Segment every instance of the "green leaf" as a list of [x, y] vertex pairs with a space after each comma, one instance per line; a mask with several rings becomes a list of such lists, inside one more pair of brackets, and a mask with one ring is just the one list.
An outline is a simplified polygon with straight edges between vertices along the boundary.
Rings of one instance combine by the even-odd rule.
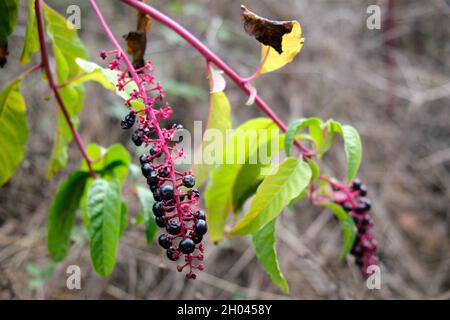
[[[128, 175], [129, 165], [131, 162], [131, 157], [128, 151], [120, 144], [115, 144], [106, 149], [96, 144], [89, 144], [87, 147], [87, 153], [93, 162], [92, 167], [94, 171], [99, 173], [103, 176], [110, 175], [118, 177], [122, 185]], [[86, 162], [83, 158], [80, 170], [88, 172], [89, 170]]]
[[20, 92], [20, 81], [16, 80], [6, 86], [0, 94], [0, 186], [10, 179], [21, 162], [24, 156], [28, 134], [28, 128], [26, 118], [26, 106], [23, 98]]
[[137, 186], [136, 191], [137, 189], [138, 196], [141, 203], [142, 211], [142, 215], [144, 216], [144, 220], [146, 228], [146, 232], [147, 244], [150, 245], [153, 241], [153, 239], [158, 229], [152, 212], [152, 208], [155, 201], [152, 194], [148, 188], [143, 186]]
[[128, 208], [125, 202], [121, 201], [121, 213], [120, 226], [120, 230], [119, 235], [122, 236], [128, 224]]
[[360, 137], [356, 129], [349, 125], [345, 125], [341, 127], [344, 140], [344, 145], [347, 161], [347, 177], [348, 181], [352, 181], [356, 176], [361, 162], [362, 156], [362, 146], [361, 142]]
[[286, 295], [289, 291], [288, 283], [281, 272], [278, 261], [277, 257], [276, 246], [276, 219], [275, 219], [265, 225], [261, 230], [254, 234], [252, 238], [254, 246], [256, 251], [256, 255], [265, 272], [269, 275], [272, 280]]
[[23, 47], [20, 59], [21, 64], [26, 64], [30, 62], [33, 54], [39, 50], [39, 42], [35, 11], [34, 0], [28, 0], [28, 14], [26, 30]]
[[[79, 38], [76, 29], [70, 28], [67, 25], [66, 19], [48, 6], [44, 4], [43, 6], [46, 23], [46, 31], [51, 41], [56, 63], [56, 74], [58, 83], [62, 84], [75, 77], [79, 76], [83, 72], [75, 62], [75, 58], [87, 58], [87, 53], [85, 47]], [[72, 133], [61, 111], [58, 111], [58, 124], [56, 132], [56, 136], [48, 170], [47, 177], [50, 178], [58, 171], [66, 165], [68, 158], [68, 146], [73, 138]], [[76, 127], [78, 126], [78, 120], [77, 116], [83, 108], [84, 90], [82, 86], [73, 87], [71, 86], [65, 86], [59, 90], [61, 97], [70, 116]]]
[[[258, 142], [255, 138], [255, 131], [262, 130], [269, 130], [276, 127], [272, 120], [265, 118], [256, 118], [246, 122], [237, 128], [232, 138], [232, 142], [228, 142], [225, 148], [223, 158], [224, 162], [211, 172], [209, 182], [205, 192], [205, 204], [207, 209], [210, 234], [212, 241], [217, 242], [223, 238], [223, 231], [230, 208], [231, 210], [232, 194], [233, 188], [240, 169], [243, 164], [236, 162], [237, 158], [240, 157], [244, 160], [243, 163], [248, 159], [248, 155], [253, 153], [258, 146]], [[243, 150], [239, 149], [239, 144], [236, 142], [238, 138], [247, 141], [246, 147]], [[233, 161], [228, 164], [226, 158]]]
[[79, 171], [73, 171], [66, 180], [61, 183], [55, 195], [49, 211], [48, 230], [48, 249], [51, 256], [54, 261], [61, 261], [67, 256], [70, 245], [70, 235], [75, 222], [76, 212], [80, 206], [80, 202], [83, 195], [87, 179], [89, 176], [87, 173]]
[[98, 178], [93, 183], [89, 189], [87, 201], [87, 214], [89, 221], [88, 227], [90, 243], [91, 258], [96, 272], [101, 275], [107, 275], [111, 274], [114, 268], [117, 249], [121, 225], [121, 213], [122, 209], [120, 197], [120, 187], [118, 179], [109, 180]]
[[311, 181], [314, 182], [320, 175], [320, 169], [319, 165], [315, 161], [311, 159], [307, 159], [307, 161], [311, 169], [312, 174]]
[[282, 209], [286, 206], [307, 187], [310, 181], [312, 173], [308, 164], [295, 158], [288, 158], [275, 168], [275, 172], [271, 175], [267, 176], [258, 188], [256, 193], [250, 205], [249, 211], [246, 214], [233, 228], [229, 234], [232, 235], [238, 235], [253, 234], [259, 231], [262, 227], [275, 218], [281, 213]]
[[[240, 168], [239, 174], [235, 181], [232, 195], [233, 211], [238, 212], [242, 207], [247, 199], [253, 195], [262, 181], [261, 177], [263, 172], [263, 168], [269, 170], [271, 164], [266, 162], [276, 154], [278, 154], [284, 144], [284, 135], [280, 135], [278, 130], [275, 135], [270, 134], [268, 135], [260, 135], [257, 148], [248, 158], [253, 160], [251, 164], [249, 160]], [[261, 159], [260, 150], [266, 150], [267, 159]]]
[[309, 126], [312, 127], [320, 128], [322, 122], [320, 119], [316, 118], [302, 118], [294, 121], [289, 125], [286, 131], [285, 138], [285, 151], [287, 156], [291, 156], [291, 151], [294, 140], [297, 133], [298, 132], [304, 128]]
[[[211, 92], [209, 118], [207, 127], [204, 131], [215, 129], [219, 131], [222, 137], [225, 137], [226, 130], [231, 129], [231, 116], [230, 118], [231, 109], [229, 101], [224, 92], [216, 92], [212, 93]], [[202, 159], [201, 163], [196, 163], [193, 168], [196, 178], [196, 187], [199, 188], [206, 180], [210, 172], [214, 168], [214, 164], [205, 163]], [[205, 137], [195, 156], [199, 158], [203, 155], [204, 151], [212, 145], [217, 146], [218, 142], [205, 140], [206, 136]], [[218, 148], [223, 148], [224, 141], [223, 144]]]
[[334, 203], [324, 203], [321, 205], [328, 207], [335, 215], [337, 217], [341, 227], [343, 238], [343, 245], [340, 257], [340, 260], [344, 259], [353, 247], [354, 242], [356, 238], [356, 234], [357, 230], [352, 217], [348, 213], [344, 211], [342, 207]]
[[16, 25], [18, 20], [18, 16], [19, 2], [18, 0], [2, 0], [0, 3], [0, 21], [3, 21], [0, 25], [0, 47], [4, 47], [7, 44], [8, 38], [13, 31]]

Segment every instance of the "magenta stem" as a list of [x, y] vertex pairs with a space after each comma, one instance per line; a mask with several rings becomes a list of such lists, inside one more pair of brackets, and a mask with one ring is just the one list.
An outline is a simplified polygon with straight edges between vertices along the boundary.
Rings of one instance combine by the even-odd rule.
[[[178, 23], [163, 13], [144, 3], [136, 0], [120, 0], [123, 2], [149, 15], [154, 19], [160, 22], [177, 33], [200, 53], [209, 62], [213, 63], [227, 75], [230, 79], [234, 81], [239, 88], [248, 95], [250, 96], [252, 90], [247, 86], [247, 82], [246, 78], [240, 76], [221, 59], [202, 43], [201, 43], [199, 39]], [[281, 131], [285, 132], [287, 128], [284, 123], [265, 102], [258, 94], [255, 99], [255, 103], [263, 112], [275, 122]], [[311, 156], [310, 152], [296, 140], [294, 143], [304, 156]]]
[[[162, 131], [159, 125], [153, 109], [148, 106], [148, 98], [147, 94], [135, 69], [120, 45], [112, 33], [95, 1], [96, 0], [89, 0], [90, 3], [106, 34], [119, 54], [121, 55], [129, 73], [136, 84], [146, 107], [147, 116], [151, 119], [154, 124], [157, 135], [161, 141], [165, 141]], [[165, 155], [166, 159], [170, 159], [170, 179], [173, 185], [174, 191], [174, 197], [176, 201], [177, 211], [178, 217], [181, 224], [183, 236], [186, 231], [184, 224], [182, 223], [183, 219], [181, 206], [180, 195], [177, 185], [177, 179], [175, 175], [174, 163], [173, 162], [170, 151], [166, 143], [162, 143], [162, 148]]]
[[92, 161], [88, 155], [86, 149], [78, 132], [75, 127], [60, 95], [58, 90], [58, 86], [54, 80], [50, 67], [48, 56], [48, 52], [47, 47], [45, 40], [45, 36], [43, 20], [42, 15], [41, 0], [35, 0], [35, 8], [38, 31], [41, 55], [41, 65], [44, 70], [46, 74], [49, 85], [54, 94], [58, 105], [72, 133], [78, 147], [88, 166], [90, 174], [93, 178], [96, 178], [96, 174], [92, 168]]

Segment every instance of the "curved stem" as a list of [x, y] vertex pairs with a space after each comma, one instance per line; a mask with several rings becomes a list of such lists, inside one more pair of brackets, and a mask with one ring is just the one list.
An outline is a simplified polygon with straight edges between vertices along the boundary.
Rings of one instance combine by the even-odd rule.
[[262, 69], [268, 57], [270, 50], [270, 48], [269, 47], [265, 47], [266, 49], [256, 70], [252, 75], [248, 77], [243, 79], [245, 82], [249, 82], [257, 79], [260, 75], [262, 71]]
[[[103, 17], [101, 12], [97, 5], [95, 0], [89, 0], [90, 3], [105, 32], [117, 51], [121, 55], [129, 73], [139, 89], [140, 94], [144, 101], [145, 109], [148, 117], [152, 120], [155, 125], [155, 129], [159, 139], [165, 141], [162, 130], [159, 125], [155, 114], [152, 108], [148, 107], [148, 96], [136, 71], [131, 62], [114, 36]], [[170, 180], [173, 185], [174, 193], [177, 209], [177, 214], [180, 222], [183, 221], [181, 206], [180, 194], [177, 185], [177, 180], [175, 175], [174, 164], [173, 160], [170, 161]], [[170, 151], [166, 143], [162, 144], [163, 153], [167, 159], [172, 159]], [[181, 225], [183, 235], [186, 232], [186, 228], [184, 224]]]
[[22, 80], [31, 73], [38, 70], [42, 69], [42, 65], [40, 64], [33, 66], [29, 68], [24, 71], [18, 76], [17, 76], [15, 80], [19, 80], [20, 81]]
[[41, 66], [44, 70], [46, 74], [49, 85], [54, 94], [55, 98], [60, 109], [72, 133], [78, 147], [88, 166], [90, 174], [93, 178], [96, 178], [96, 175], [92, 167], [92, 161], [88, 155], [85, 147], [82, 140], [71, 119], [69, 112], [65, 106], [61, 96], [58, 90], [58, 86], [54, 80], [50, 67], [48, 56], [47, 46], [45, 42], [45, 34], [42, 13], [41, 0], [35, 0], [35, 9], [38, 31], [40, 47], [41, 57]]
[[[160, 22], [177, 33], [201, 54], [204, 56], [207, 61], [213, 63], [227, 75], [230, 79], [234, 81], [239, 88], [248, 95], [250, 96], [251, 90], [247, 85], [246, 79], [242, 77], [238, 74], [207, 47], [197, 38], [185, 28], [175, 21], [161, 12], [148, 5], [136, 0], [120, 0], [123, 2], [149, 15], [154, 19]], [[286, 132], [287, 127], [284, 123], [267, 104], [258, 94], [255, 99], [255, 103], [263, 112], [275, 122], [282, 132]], [[299, 149], [303, 156], [310, 156], [309, 152], [298, 140], [294, 141], [295, 146]]]

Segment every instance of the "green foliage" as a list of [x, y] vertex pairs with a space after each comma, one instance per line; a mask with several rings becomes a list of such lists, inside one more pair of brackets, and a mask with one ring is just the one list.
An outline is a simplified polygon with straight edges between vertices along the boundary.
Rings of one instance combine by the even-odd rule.
[[344, 211], [342, 207], [334, 203], [324, 203], [323, 205], [329, 208], [335, 215], [338, 219], [341, 227], [343, 238], [343, 244], [340, 259], [341, 260], [346, 257], [352, 248], [356, 237], [356, 227], [354, 223], [353, 219], [348, 213]]
[[[87, 53], [83, 44], [79, 38], [75, 29], [71, 29], [67, 25], [66, 19], [48, 6], [44, 5], [44, 15], [46, 23], [46, 31], [51, 41], [56, 63], [56, 73], [58, 82], [62, 84], [79, 75], [82, 71], [79, 66], [75, 63], [75, 58], [87, 58]], [[58, 124], [56, 132], [54, 145], [49, 165], [47, 177], [49, 178], [66, 165], [68, 158], [67, 150], [69, 145], [73, 138], [72, 133], [61, 111], [58, 111]], [[58, 90], [68, 112], [76, 128], [78, 124], [78, 115], [83, 108], [84, 90], [82, 86], [72, 86], [68, 85]]]
[[[231, 115], [230, 117], [231, 110], [230, 103], [224, 92], [215, 92], [211, 94], [210, 109], [208, 123], [206, 130], [214, 129], [221, 133], [224, 137], [226, 130], [231, 129]], [[203, 161], [199, 164], [195, 164], [193, 170], [196, 176], [196, 182], [197, 188], [201, 186], [207, 178], [210, 171], [214, 168], [214, 164], [208, 164]], [[204, 139], [198, 151], [201, 156], [205, 150], [212, 145], [219, 143], [216, 141], [208, 141]]]
[[122, 207], [120, 197], [120, 185], [118, 179], [108, 179], [98, 178], [93, 182], [88, 191], [87, 204], [87, 216], [89, 220], [88, 228], [90, 241], [91, 257], [96, 272], [101, 275], [107, 275], [111, 274], [114, 268], [117, 249], [120, 233], [122, 219], [121, 218]]
[[0, 94], [0, 180], [0, 186], [11, 178], [24, 156], [28, 134], [28, 128], [26, 120], [26, 106], [23, 98], [20, 92], [20, 81], [16, 80], [6, 86]]
[[38, 34], [35, 11], [34, 0], [28, 0], [28, 15], [26, 31], [20, 61], [22, 64], [26, 64], [30, 62], [33, 54], [34, 53], [39, 50], [39, 43]]
[[48, 228], [48, 249], [51, 256], [54, 261], [61, 261], [67, 256], [70, 245], [70, 237], [72, 229], [74, 225], [77, 210], [80, 206], [81, 199], [83, 195], [87, 179], [89, 175], [88, 173], [80, 171], [73, 171], [66, 180], [61, 183], [55, 195], [49, 211]]
[[27, 272], [29, 276], [28, 287], [31, 290], [37, 289], [42, 287], [45, 283], [54, 273], [54, 266], [52, 265], [39, 266], [38, 264], [31, 262], [27, 262], [25, 265], [26, 272]]
[[281, 272], [278, 261], [277, 257], [276, 248], [276, 219], [274, 219], [266, 224], [261, 230], [254, 234], [252, 238], [254, 246], [256, 251], [256, 255], [260, 263], [264, 270], [270, 277], [275, 284], [285, 293], [289, 293], [289, 288], [286, 280]]
[[152, 207], [154, 203], [153, 195], [147, 187], [143, 186], [138, 186], [136, 188], [141, 205], [142, 211], [141, 215], [144, 217], [144, 221], [146, 230], [146, 234], [147, 244], [152, 244], [153, 240], [158, 228], [155, 221], [153, 216]]
[[249, 211], [245, 215], [233, 228], [229, 234], [232, 235], [238, 235], [253, 234], [257, 232], [270, 221], [276, 218], [287, 205], [308, 186], [311, 178], [311, 170], [308, 164], [295, 158], [288, 158], [278, 166], [274, 168], [274, 173], [267, 176], [258, 188], [256, 193], [250, 205]]
[[[317, 118], [302, 118], [292, 122], [288, 127], [285, 136], [285, 151], [287, 156], [290, 156], [293, 143], [295, 139], [296, 134], [301, 130], [306, 127], [315, 128], [320, 128], [322, 121]], [[316, 133], [316, 139], [319, 140], [320, 135], [317, 135], [317, 131], [312, 131]]]
[[18, 0], [2, 0], [0, 3], [0, 21], [2, 21], [0, 25], [0, 47], [4, 47], [8, 40], [8, 38], [13, 31], [16, 25], [18, 20], [18, 16], [19, 2]]
[[[241, 167], [248, 161], [248, 156], [257, 150], [261, 139], [258, 139], [258, 135], [255, 136], [255, 131], [262, 130], [268, 130], [276, 127], [272, 120], [264, 118], [258, 118], [247, 121], [236, 129], [232, 138], [225, 147], [223, 158], [223, 163], [211, 172], [209, 182], [205, 192], [205, 204], [208, 212], [209, 230], [211, 239], [216, 242], [222, 239], [223, 231], [229, 211], [230, 211], [232, 202], [232, 192]], [[238, 137], [247, 141], [246, 147], [242, 150], [238, 148], [238, 143], [236, 143]], [[245, 161], [241, 164], [236, 161], [239, 156]], [[230, 163], [226, 162], [226, 158], [234, 160]]]

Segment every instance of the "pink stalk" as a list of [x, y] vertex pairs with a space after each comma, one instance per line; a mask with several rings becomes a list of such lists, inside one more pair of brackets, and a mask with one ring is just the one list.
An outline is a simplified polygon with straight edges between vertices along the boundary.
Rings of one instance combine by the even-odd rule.
[[[120, 45], [115, 38], [103, 17], [103, 16], [96, 3], [95, 0], [89, 0], [90, 3], [106, 34], [109, 39], [117, 51], [121, 56], [126, 66], [129, 73], [139, 89], [140, 95], [144, 101], [144, 105], [147, 106], [148, 100], [147, 93], [140, 80], [135, 69]], [[174, 162], [170, 160], [170, 179], [173, 185], [178, 217], [180, 222], [183, 220], [179, 191], [177, 187], [177, 179], [175, 175]], [[162, 141], [165, 141], [162, 131], [159, 125], [153, 109], [150, 107], [146, 107], [145, 110], [149, 118], [153, 121], [158, 138]], [[171, 159], [171, 153], [166, 143], [162, 144], [162, 149], [167, 159]], [[181, 233], [184, 235], [186, 228], [182, 222], [181, 225]]]
[[54, 80], [50, 67], [48, 56], [48, 52], [47, 47], [45, 41], [45, 36], [43, 20], [42, 15], [41, 0], [35, 0], [35, 8], [38, 31], [41, 55], [41, 65], [45, 72], [48, 80], [49, 85], [54, 94], [58, 105], [72, 133], [78, 147], [88, 166], [90, 174], [93, 178], [96, 178], [96, 174], [92, 168], [92, 161], [88, 155], [86, 149], [80, 136], [73, 123], [61, 97], [58, 90], [58, 86]]
[[[177, 33], [199, 52], [209, 62], [213, 63], [220, 69], [245, 93], [250, 96], [251, 94], [251, 90], [247, 85], [248, 80], [238, 74], [221, 59], [202, 43], [191, 33], [178, 23], [166, 15], [150, 6], [142, 2], [135, 0], [120, 0], [123, 2], [150, 16], [154, 19], [160, 22]], [[256, 105], [269, 117], [277, 124], [281, 131], [285, 132], [287, 128], [284, 123], [274, 112], [258, 94], [255, 99]], [[294, 143], [296, 147], [300, 150], [303, 156], [311, 156], [310, 152], [296, 140]]]

